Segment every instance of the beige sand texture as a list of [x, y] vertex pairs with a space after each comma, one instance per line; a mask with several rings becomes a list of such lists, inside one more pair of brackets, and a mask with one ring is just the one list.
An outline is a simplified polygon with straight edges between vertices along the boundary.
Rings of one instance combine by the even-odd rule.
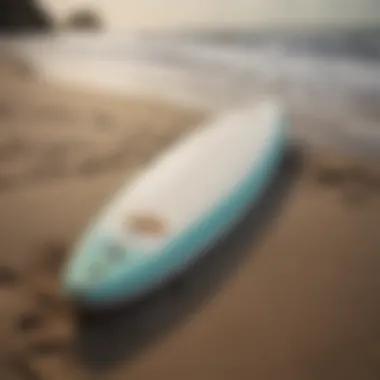
[[9, 380], [110, 379], [220, 380], [225, 379], [303, 379], [378, 379], [380, 375], [380, 275], [380, 164], [326, 151], [289, 152], [281, 171], [260, 203], [253, 208], [242, 223], [207, 255], [177, 280], [138, 303], [109, 312], [81, 315], [60, 296], [57, 288], [59, 268], [74, 241], [105, 199], [133, 173], [204, 116], [196, 111], [184, 110], [153, 99], [138, 99], [106, 96], [57, 87], [38, 81], [30, 73], [19, 78], [17, 67], [0, 72], [0, 106], [0, 378]]

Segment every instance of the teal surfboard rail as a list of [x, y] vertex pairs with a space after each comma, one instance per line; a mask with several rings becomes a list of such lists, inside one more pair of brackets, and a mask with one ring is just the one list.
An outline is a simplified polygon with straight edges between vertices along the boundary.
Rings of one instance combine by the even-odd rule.
[[[93, 281], [90, 279], [84, 280], [83, 271], [88, 270], [85, 260], [80, 264], [80, 257], [73, 258], [63, 271], [62, 290], [66, 296], [86, 305], [98, 306], [132, 300], [148, 292], [185, 269], [194, 260], [216, 241], [218, 237], [236, 223], [253, 202], [258, 202], [279, 168], [285, 149], [285, 135], [287, 123], [283, 116], [277, 121], [276, 132], [270, 143], [258, 161], [254, 163], [248, 175], [221, 201], [205, 213], [183, 232], [167, 242], [160, 251], [144, 259], [135, 259], [142, 256], [137, 252], [129, 252], [125, 250], [119, 253], [122, 259], [108, 262], [103, 264], [106, 268], [104, 273]], [[93, 253], [105, 253], [111, 249], [115, 249], [115, 244], [106, 233], [98, 228], [95, 220], [94, 224], [84, 236], [77, 249], [84, 257], [97, 256]]]

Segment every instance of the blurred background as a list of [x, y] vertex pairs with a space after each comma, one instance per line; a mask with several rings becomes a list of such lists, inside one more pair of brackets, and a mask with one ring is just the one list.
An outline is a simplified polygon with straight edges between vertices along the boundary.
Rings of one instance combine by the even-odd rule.
[[[374, 154], [378, 152], [379, 134], [372, 126], [377, 123], [380, 86], [379, 64], [380, 54], [380, 6], [377, 1], [367, 0], [361, 2], [332, 0], [284, 1], [186, 1], [147, 1], [133, 2], [117, 0], [104, 1], [2, 0], [3, 31], [24, 32], [13, 45], [22, 44], [17, 53], [26, 56], [43, 76], [123, 93], [129, 92], [156, 95], [178, 103], [209, 109], [230, 106], [258, 95], [273, 94], [280, 95], [297, 115], [309, 113], [324, 119], [325, 128], [301, 128], [296, 135], [314, 143], [323, 139], [325, 144], [338, 141], [350, 147]], [[40, 31], [53, 33], [41, 35]], [[9, 45], [9, 35], [4, 42]]]
[[45, 8], [56, 22], [62, 22], [71, 14], [85, 9], [97, 13], [102, 20], [105, 28], [131, 31], [140, 30], [166, 30], [196, 28], [249, 28], [274, 26], [303, 27], [317, 26], [322, 27], [355, 26], [372, 25], [379, 22], [380, 11], [378, 2], [373, 0], [365, 0], [361, 2], [336, 0], [308, 0], [304, 1], [296, 0], [272, 0], [268, 1], [226, 0], [221, 1], [211, 0], [196, 0], [191, 2], [187, 0], [165, 0], [161, 1], [145, 0], [137, 2], [118, 0], [67, 1], [61, 0], [40, 0], [40, 4]]
[[[375, 0], [202, 0], [86, 0], [0, 0], [0, 343], [0, 378], [9, 379], [142, 379], [286, 379], [299, 380], [376, 379], [380, 378], [379, 277], [380, 257], [380, 164], [380, 3]], [[290, 146], [278, 177], [260, 203], [228, 238], [174, 283], [137, 304], [86, 319], [60, 296], [59, 275], [61, 266], [69, 256], [72, 246], [106, 199], [153, 158], [204, 119], [233, 106], [270, 96], [280, 99], [288, 109], [289, 135]]]

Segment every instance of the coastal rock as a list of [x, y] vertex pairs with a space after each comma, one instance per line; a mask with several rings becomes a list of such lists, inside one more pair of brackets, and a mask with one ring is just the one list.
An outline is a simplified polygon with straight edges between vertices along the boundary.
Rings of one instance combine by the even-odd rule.
[[95, 11], [84, 9], [71, 13], [66, 19], [63, 25], [66, 29], [83, 30], [98, 30], [102, 29], [102, 21], [98, 14]]
[[33, 0], [0, 0], [0, 32], [19, 32], [42, 31], [50, 30], [52, 26], [52, 22], [48, 14]]

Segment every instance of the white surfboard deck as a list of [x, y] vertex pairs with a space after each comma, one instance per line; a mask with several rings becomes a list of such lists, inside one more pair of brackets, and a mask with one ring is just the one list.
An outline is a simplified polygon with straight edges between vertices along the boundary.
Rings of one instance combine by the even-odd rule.
[[[158, 160], [128, 183], [106, 206], [95, 221], [91, 231], [96, 231], [95, 238], [90, 234], [85, 237], [79, 245], [66, 275], [66, 282], [71, 293], [75, 293], [75, 283], [81, 284], [82, 296], [85, 288], [86, 278], [85, 273], [93, 261], [101, 262], [108, 253], [97, 248], [101, 245], [88, 241], [98, 239], [100, 235], [117, 245], [119, 251], [125, 252], [129, 259], [121, 263], [117, 268], [104, 273], [98, 284], [87, 280], [87, 290], [91, 290], [91, 283], [96, 288], [101, 282], [106, 283], [107, 276], [122, 277], [124, 265], [126, 276], [131, 276], [131, 268], [136, 265], [136, 270], [140, 270], [142, 265], [148, 265], [150, 259], [158, 263], [157, 259], [171, 243], [186, 235], [186, 232], [213, 212], [235, 192], [248, 176], [255, 176], [255, 167], [266, 153], [274, 149], [282, 149], [282, 144], [274, 147], [282, 133], [282, 109], [277, 103], [269, 101], [229, 112], [201, 126], [164, 153]], [[205, 237], [204, 245], [212, 240], [212, 236]], [[115, 283], [108, 288], [116, 287]], [[142, 281], [149, 281], [145, 277]]]

